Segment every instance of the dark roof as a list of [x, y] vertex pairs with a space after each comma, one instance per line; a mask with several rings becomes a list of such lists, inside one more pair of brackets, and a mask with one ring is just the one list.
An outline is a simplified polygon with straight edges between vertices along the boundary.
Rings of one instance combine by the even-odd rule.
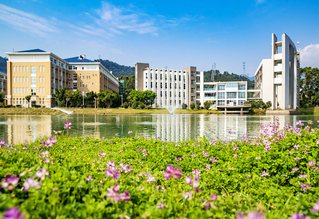
[[83, 58], [85, 59], [79, 59], [78, 55], [77, 57], [73, 57], [65, 59], [63, 60], [70, 63], [75, 62], [92, 62], [93, 64], [94, 61], [87, 59]]
[[46, 51], [39, 49], [32, 49], [31, 50], [17, 51], [18, 52], [22, 52], [20, 53], [25, 52], [46, 52]]
[[6, 72], [0, 71], [0, 73], [7, 74]]

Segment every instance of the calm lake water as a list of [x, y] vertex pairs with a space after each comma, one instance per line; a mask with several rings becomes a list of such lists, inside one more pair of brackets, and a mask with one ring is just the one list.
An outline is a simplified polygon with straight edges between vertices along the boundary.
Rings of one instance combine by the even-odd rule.
[[[276, 116], [259, 116], [237, 115], [187, 115], [175, 114], [173, 115], [151, 115], [117, 116], [95, 115], [37, 115], [33, 116], [19, 115], [0, 116], [0, 138], [10, 144], [15, 144], [25, 141], [34, 141], [38, 138], [52, 135], [52, 130], [63, 130], [63, 127], [66, 122], [72, 122], [73, 126], [69, 133], [71, 136], [84, 136], [91, 135], [96, 138], [107, 137], [105, 138], [122, 137], [128, 137], [128, 131], [133, 131], [133, 135], [142, 133], [149, 137], [161, 137], [163, 140], [175, 142], [190, 139], [196, 139], [197, 136], [204, 136], [208, 139], [223, 139], [227, 136], [228, 138], [237, 139], [241, 137], [244, 133], [249, 132], [251, 136], [259, 134], [259, 125], [268, 123], [274, 121]], [[295, 122], [301, 120], [305, 123], [312, 119], [317, 127], [318, 116], [278, 116], [282, 128], [285, 124], [295, 124]], [[232, 131], [230, 136], [227, 131]]]

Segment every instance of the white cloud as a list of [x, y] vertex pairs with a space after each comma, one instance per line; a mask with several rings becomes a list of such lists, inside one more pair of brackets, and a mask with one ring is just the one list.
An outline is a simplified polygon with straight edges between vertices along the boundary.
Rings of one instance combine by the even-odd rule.
[[259, 4], [260, 4], [266, 1], [267, 0], [256, 0], [256, 3]]
[[35, 15], [28, 13], [0, 4], [0, 20], [1, 20], [19, 30], [21, 30], [25, 32], [30, 32], [34, 34], [39, 35], [43, 37], [48, 37], [48, 33], [57, 32], [58, 30], [57, 28], [50, 24], [50, 22], [45, 19]]
[[155, 25], [155, 20], [149, 15], [142, 13], [137, 13], [133, 9], [129, 8], [121, 8], [105, 2], [102, 2], [102, 9], [96, 10], [99, 17], [96, 21], [99, 25], [115, 33], [120, 33], [123, 31], [131, 31], [136, 32], [140, 34], [150, 33], [155, 34], [158, 28]]
[[314, 67], [319, 67], [319, 44], [314, 44], [316, 45], [311, 44], [307, 46], [300, 51], [301, 67], [305, 67], [309, 66]]

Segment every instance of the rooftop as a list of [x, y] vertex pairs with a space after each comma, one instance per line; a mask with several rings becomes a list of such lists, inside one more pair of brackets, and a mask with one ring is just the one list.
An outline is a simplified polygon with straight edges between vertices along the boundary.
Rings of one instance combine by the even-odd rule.
[[25, 53], [30, 52], [28, 53], [35, 52], [46, 52], [46, 51], [39, 49], [31, 49], [31, 50], [17, 51], [17, 52], [21, 53]]
[[63, 60], [69, 63], [75, 62], [84, 63], [86, 62], [87, 64], [87, 62], [94, 63], [94, 61], [87, 59], [86, 58], [80, 59], [78, 55], [77, 57], [73, 57], [65, 59]]

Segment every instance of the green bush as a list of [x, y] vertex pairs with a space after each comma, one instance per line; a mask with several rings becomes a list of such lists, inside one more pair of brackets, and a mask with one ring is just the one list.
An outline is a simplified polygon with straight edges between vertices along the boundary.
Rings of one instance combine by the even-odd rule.
[[182, 105], [182, 109], [187, 109], [187, 104], [183, 103]]
[[145, 108], [145, 104], [141, 102], [140, 104], [139, 102], [138, 108], [140, 109], [144, 109]]
[[195, 104], [193, 102], [191, 105], [190, 103], [190, 107], [193, 111], [195, 108]]
[[32, 105], [32, 107], [37, 108], [41, 108], [41, 105]]
[[15, 105], [16, 108], [21, 108], [23, 106], [21, 105]]
[[139, 102], [135, 101], [134, 103], [133, 101], [132, 107], [133, 109], [137, 109], [139, 105]]
[[211, 102], [209, 101], [205, 101], [204, 104], [204, 108], [207, 110], [210, 108]]
[[152, 109], [152, 106], [150, 105], [148, 105], [144, 108], [148, 109]]
[[197, 110], [198, 110], [202, 107], [199, 105], [201, 105], [200, 101], [198, 104], [197, 102]]

